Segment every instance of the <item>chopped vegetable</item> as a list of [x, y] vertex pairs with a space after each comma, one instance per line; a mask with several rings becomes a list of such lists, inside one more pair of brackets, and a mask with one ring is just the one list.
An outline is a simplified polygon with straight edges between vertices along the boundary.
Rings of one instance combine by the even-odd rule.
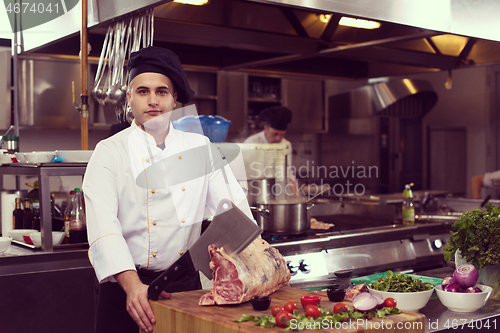
[[486, 266], [500, 264], [500, 251], [497, 250], [500, 248], [500, 211], [494, 206], [488, 203], [483, 211], [477, 210], [463, 213], [459, 220], [453, 224], [453, 229], [457, 231], [451, 231], [451, 239], [444, 248], [444, 257], [446, 261], [453, 261], [456, 250], [460, 250], [461, 255], [478, 269], [484, 268]]
[[401, 273], [394, 273], [390, 270], [386, 272], [387, 276], [383, 275], [380, 277], [370, 285], [371, 288], [376, 290], [390, 292], [418, 292], [430, 290], [434, 288], [434, 284], [424, 282], [420, 279]]
[[441, 286], [443, 287], [443, 291], [445, 287], [450, 284], [455, 283], [456, 283], [455, 278], [454, 280], [453, 276], [446, 276], [442, 281]]
[[465, 290], [465, 293], [480, 293], [483, 291], [478, 287], [470, 287]]
[[446, 286], [445, 285], [444, 291], [449, 292], [462, 292], [462, 289], [458, 283], [453, 283]]
[[356, 310], [365, 312], [370, 311], [374, 309], [378, 306], [378, 300], [370, 294], [366, 292], [357, 295], [353, 300], [353, 305]]

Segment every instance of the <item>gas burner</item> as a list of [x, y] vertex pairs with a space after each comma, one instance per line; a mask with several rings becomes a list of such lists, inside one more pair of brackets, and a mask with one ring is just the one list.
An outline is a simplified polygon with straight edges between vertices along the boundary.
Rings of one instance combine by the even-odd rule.
[[305, 233], [295, 234], [266, 234], [264, 233], [260, 236], [269, 243], [277, 243], [290, 241], [294, 241], [306, 239], [310, 234], [307, 232], [303, 232]]

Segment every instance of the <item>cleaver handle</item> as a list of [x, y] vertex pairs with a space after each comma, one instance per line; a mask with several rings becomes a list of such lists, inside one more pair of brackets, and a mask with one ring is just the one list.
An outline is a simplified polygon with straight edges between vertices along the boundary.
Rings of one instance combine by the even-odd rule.
[[148, 293], [149, 299], [154, 300], [158, 300], [160, 294], [174, 281], [182, 274], [189, 270], [193, 268], [191, 257], [188, 250], [180, 258], [158, 277], [149, 285], [148, 289]]

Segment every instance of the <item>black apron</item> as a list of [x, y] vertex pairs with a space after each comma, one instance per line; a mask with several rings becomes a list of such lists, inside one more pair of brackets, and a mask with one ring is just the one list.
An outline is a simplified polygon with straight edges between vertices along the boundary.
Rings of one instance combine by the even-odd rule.
[[[126, 293], [118, 283], [108, 282], [102, 284], [98, 284], [96, 279], [96, 295], [97, 303], [96, 312], [95, 333], [136, 333], [140, 330], [138, 326], [128, 313], [126, 309]], [[185, 291], [202, 289], [202, 285], [197, 271], [192, 270], [187, 272], [176, 279], [165, 291], [171, 293]], [[143, 283], [148, 285], [163, 272], [155, 272], [142, 269], [137, 270], [140, 279]]]

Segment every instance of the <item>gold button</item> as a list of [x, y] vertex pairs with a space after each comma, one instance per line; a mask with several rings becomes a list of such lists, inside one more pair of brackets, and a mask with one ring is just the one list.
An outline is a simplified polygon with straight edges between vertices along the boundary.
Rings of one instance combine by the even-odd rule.
[[185, 191], [185, 187], [182, 187], [182, 191]]
[[147, 161], [145, 162], [148, 162], [149, 164], [150, 160], [149, 158], [145, 160]]
[[179, 254], [182, 255], [185, 253], [182, 251], [180, 251]]
[[182, 156], [177, 157], [180, 159], [182, 159]]
[[156, 253], [153, 253], [152, 256], [155, 257], [156, 257]]
[[152, 221], [154, 222], [151, 224], [156, 225], [157, 224], [156, 221]]
[[154, 195], [155, 191], [154, 189], [150, 191], [152, 192], [150, 193], [153, 193]]
[[181, 222], [184, 223], [185, 223], [185, 219], [182, 219]]

